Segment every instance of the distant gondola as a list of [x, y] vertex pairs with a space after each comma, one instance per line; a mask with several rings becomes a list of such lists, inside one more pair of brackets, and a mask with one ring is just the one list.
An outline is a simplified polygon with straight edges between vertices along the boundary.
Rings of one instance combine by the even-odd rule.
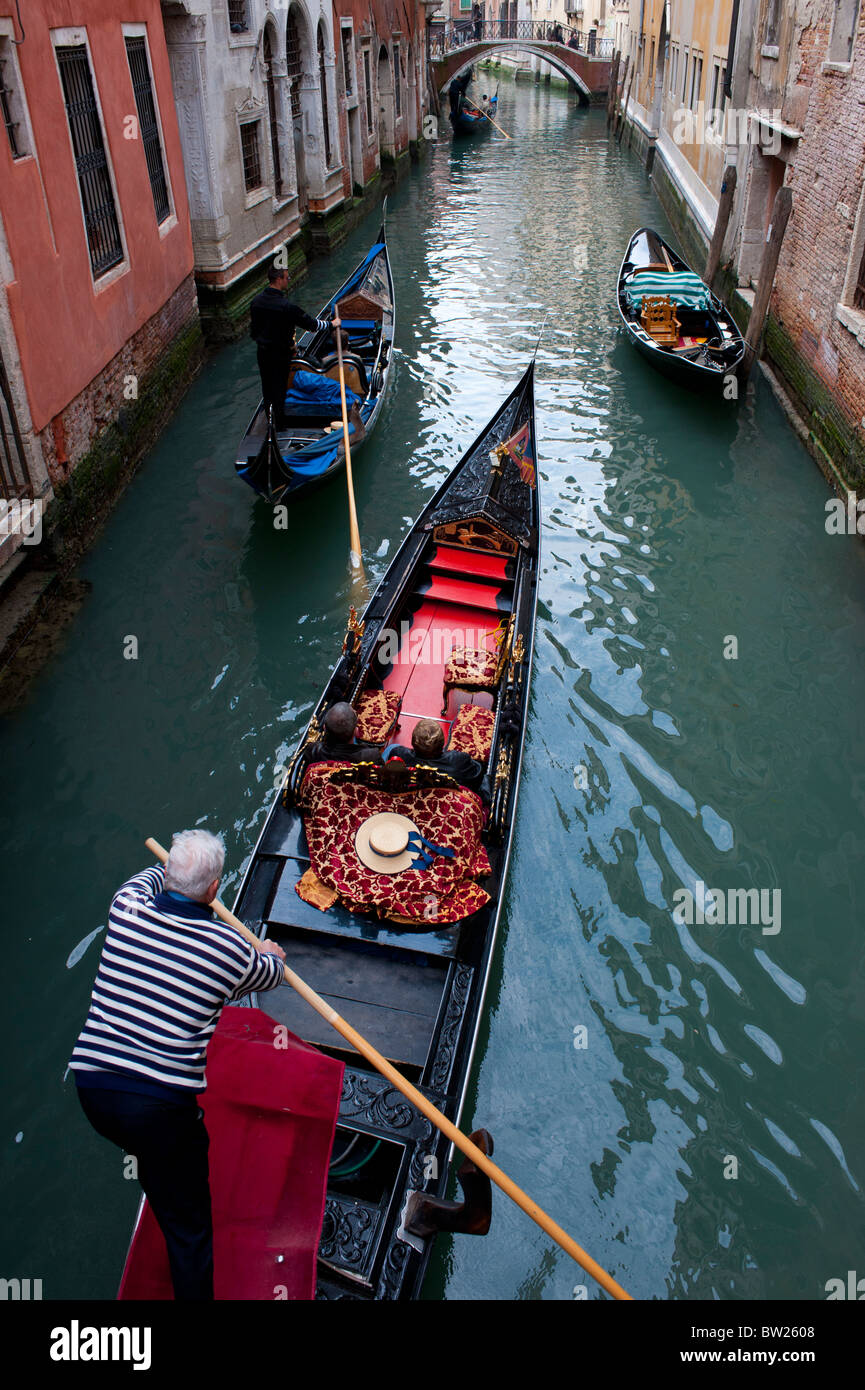
[[496, 93], [490, 98], [483, 98], [480, 103], [476, 104], [463, 94], [456, 111], [450, 116], [455, 133], [473, 134], [494, 128], [489, 117], [495, 118], [497, 107], [498, 94]]
[[[289, 391], [286, 401], [287, 429], [278, 432], [269, 424], [263, 401], [259, 405], [238, 450], [236, 470], [240, 478], [271, 503], [285, 502], [325, 482], [345, 466], [338, 367], [331, 329], [301, 334], [289, 377]], [[382, 406], [390, 375], [395, 316], [393, 283], [383, 224], [377, 240], [364, 259], [315, 317], [332, 320], [336, 306], [350, 345], [343, 355], [348, 404], [357, 403], [362, 429], [351, 429], [352, 455], [375, 425]]]
[[[340, 660], [328, 679], [247, 867], [234, 908], [239, 918], [286, 949], [286, 961], [458, 1125], [468, 1087], [500, 917], [512, 838], [528, 705], [538, 578], [539, 522], [532, 366], [420, 514], [358, 622], [353, 612]], [[292, 1032], [345, 1060], [346, 1068], [319, 1255], [317, 1297], [371, 1300], [419, 1298], [439, 1215], [424, 1201], [444, 1198], [448, 1180], [448, 1141], [288, 987], [261, 999], [262, 1007]], [[337, 701], [351, 701], [360, 716], [356, 740], [379, 745], [409, 742], [418, 717], [439, 720], [449, 744], [473, 755], [486, 768], [486, 799], [435, 768], [398, 766], [398, 782], [391, 764], [310, 761], [328, 708]], [[394, 812], [416, 827], [407, 855], [415, 861], [398, 872], [376, 872], [360, 858], [362, 837], [372, 817]], [[247, 1170], [254, 1175], [260, 1159], [251, 1151]]]
[[642, 228], [631, 237], [619, 274], [617, 299], [619, 311], [630, 341], [651, 364], [670, 378], [691, 389], [720, 389], [735, 372], [744, 354], [744, 341], [730, 313], [680, 256], [652, 229]]

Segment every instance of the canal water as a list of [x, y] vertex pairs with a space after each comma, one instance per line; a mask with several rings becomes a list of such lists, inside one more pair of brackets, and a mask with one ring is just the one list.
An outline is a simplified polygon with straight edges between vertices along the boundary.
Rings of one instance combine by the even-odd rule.
[[[608, 140], [602, 113], [582, 111], [560, 93], [502, 83], [499, 120], [515, 137], [438, 144], [389, 199], [388, 224], [398, 303], [396, 370], [386, 409], [355, 470], [366, 570], [375, 582], [429, 495], [523, 371], [536, 345], [543, 553], [535, 665], [520, 810], [503, 929], [465, 1122], [492, 1130], [498, 1162], [638, 1299], [816, 1299], [861, 1258], [863, 989], [865, 550], [855, 539], [825, 533], [826, 486], [760, 377], [739, 403], [705, 403], [661, 379], [621, 341], [615, 308], [616, 271], [635, 226], [669, 227], [638, 160]], [[233, 451], [259, 395], [253, 349], [245, 340], [210, 361], [79, 570], [91, 592], [63, 644], [1, 729], [4, 958], [0, 1276], [42, 1278], [44, 1298], [113, 1297], [138, 1199], [118, 1154], [86, 1127], [64, 1068], [87, 1006], [112, 890], [147, 861], [143, 839], [202, 824], [226, 837], [229, 902], [280, 773], [341, 644], [350, 594], [345, 489], [340, 481], [301, 504], [284, 532], [233, 474]], [[599, 1289], [520, 1212], [497, 1194], [490, 1235], [442, 1239], [424, 1291], [428, 1299], [574, 1299]], [[377, 213], [329, 261], [316, 263], [297, 295], [313, 311], [374, 239]], [[711, 888], [725, 905], [725, 925], [697, 920]]]

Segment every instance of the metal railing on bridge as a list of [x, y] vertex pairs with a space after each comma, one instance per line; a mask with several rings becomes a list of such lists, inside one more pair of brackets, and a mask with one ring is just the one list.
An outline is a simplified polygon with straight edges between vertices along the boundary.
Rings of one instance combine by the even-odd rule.
[[448, 20], [439, 24], [433, 23], [430, 30], [430, 57], [440, 58], [470, 44], [483, 41], [503, 42], [509, 39], [551, 43], [580, 52], [586, 56], [611, 60], [613, 53], [613, 40], [599, 37], [594, 30], [586, 31], [551, 21], [509, 20], [476, 20], [469, 18], [463, 21]]

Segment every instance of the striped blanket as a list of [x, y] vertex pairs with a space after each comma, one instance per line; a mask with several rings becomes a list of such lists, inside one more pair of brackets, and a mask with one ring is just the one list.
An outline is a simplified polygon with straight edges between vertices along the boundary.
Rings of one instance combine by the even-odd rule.
[[644, 271], [635, 273], [625, 287], [625, 294], [632, 309], [641, 310], [643, 295], [669, 295], [673, 303], [682, 307], [695, 310], [707, 310], [710, 306], [710, 295], [707, 287], [694, 272], [667, 272]]

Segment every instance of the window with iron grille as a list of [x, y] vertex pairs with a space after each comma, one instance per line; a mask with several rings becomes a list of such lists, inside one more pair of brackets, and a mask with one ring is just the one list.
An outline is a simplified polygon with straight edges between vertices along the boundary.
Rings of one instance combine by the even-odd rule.
[[863, 248], [863, 252], [859, 267], [858, 275], [853, 297], [853, 306], [858, 309], [865, 310], [865, 248]]
[[231, 33], [242, 33], [249, 30], [246, 0], [227, 0], [229, 25]]
[[274, 182], [274, 191], [277, 198], [281, 197], [282, 191], [282, 182], [276, 111], [275, 88], [272, 67], [272, 51], [270, 39], [270, 31], [267, 27], [264, 34], [263, 52], [266, 80], [270, 132]]
[[352, 34], [351, 30], [343, 28], [341, 33], [345, 89], [347, 97], [353, 95], [353, 67]]
[[124, 259], [116, 206], [104, 143], [100, 118], [93, 87], [86, 45], [57, 46], [56, 51], [75, 161], [92, 269], [96, 278]]
[[291, 96], [291, 104], [292, 116], [296, 118], [301, 115], [300, 94], [300, 81], [302, 73], [302, 62], [300, 38], [296, 20], [294, 13], [290, 10], [287, 18], [286, 31], [286, 53], [287, 73]]
[[365, 98], [367, 129], [368, 133], [372, 133], [373, 129], [372, 100], [372, 86], [371, 77], [370, 54], [369, 48], [364, 48], [363, 53], [364, 74], [365, 86]]
[[145, 154], [157, 221], [159, 225], [168, 218], [171, 212], [159, 130], [146, 48], [145, 39], [141, 37], [126, 37], [126, 46], [138, 116], [140, 136]]
[[0, 35], [0, 117], [5, 127], [13, 159], [23, 158], [28, 152], [25, 130], [21, 117], [18, 74], [9, 39]]
[[241, 125], [240, 129], [245, 187], [248, 193], [263, 186], [260, 150], [260, 119]]
[[327, 90], [325, 64], [325, 47], [323, 27], [320, 23], [318, 30], [317, 42], [319, 69], [319, 76], [321, 99], [324, 140], [325, 165], [330, 167], [331, 159], [330, 137], [329, 128]]
[[395, 114], [398, 119], [401, 114], [401, 97], [399, 43], [394, 43], [393, 50], [393, 60], [395, 103]]

